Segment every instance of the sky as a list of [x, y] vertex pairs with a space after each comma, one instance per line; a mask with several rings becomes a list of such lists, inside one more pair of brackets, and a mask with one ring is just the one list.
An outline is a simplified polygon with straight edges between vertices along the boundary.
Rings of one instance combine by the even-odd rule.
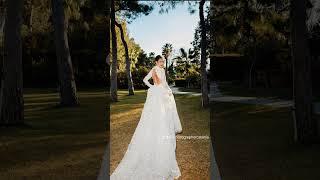
[[[134, 38], [135, 40], [146, 53], [155, 52], [156, 55], [161, 54], [162, 50], [162, 46], [170, 42], [173, 46], [174, 51], [173, 54], [176, 54], [180, 48], [184, 48], [188, 49], [192, 47], [191, 42], [193, 41], [195, 29], [199, 21], [198, 11], [191, 15], [188, 10], [188, 3], [185, 2], [184, 4], [177, 5], [175, 9], [171, 9], [168, 13], [159, 14], [159, 6], [154, 6], [154, 10], [147, 16], [143, 15], [139, 17], [129, 24], [128, 23], [129, 36]], [[195, 9], [197, 10], [197, 6]]]

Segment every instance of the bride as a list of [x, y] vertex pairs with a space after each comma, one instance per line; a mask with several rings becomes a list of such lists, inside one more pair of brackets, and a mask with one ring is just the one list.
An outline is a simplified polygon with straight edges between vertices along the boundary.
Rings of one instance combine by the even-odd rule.
[[[175, 135], [182, 132], [182, 129], [179, 117], [177, 112], [175, 100], [171, 90], [166, 80], [165, 71], [163, 67], [164, 61], [161, 55], [157, 55], [155, 59], [156, 64], [144, 78], [143, 81], [148, 87], [146, 99], [139, 122], [132, 137], [131, 141], [123, 158], [110, 177], [111, 180], [172, 180], [182, 176], [176, 160], [176, 139]], [[153, 81], [153, 86], [148, 80], [152, 77]]]

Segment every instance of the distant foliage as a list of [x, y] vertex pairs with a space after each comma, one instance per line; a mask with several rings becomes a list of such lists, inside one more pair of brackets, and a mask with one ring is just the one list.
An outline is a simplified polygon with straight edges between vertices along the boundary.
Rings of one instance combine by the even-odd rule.
[[[132, 75], [134, 86], [135, 88], [140, 89], [145, 89], [148, 87], [144, 84], [143, 79], [148, 73], [149, 73], [150, 69], [146, 67], [140, 67], [132, 70]], [[124, 89], [128, 88], [127, 77], [125, 71], [122, 71], [118, 72], [118, 87], [122, 89]], [[151, 82], [152, 82], [152, 79], [148, 80]]]
[[[65, 5], [66, 18], [68, 19], [68, 30], [69, 44], [72, 62], [74, 67], [74, 73], [76, 80], [77, 86], [94, 86], [105, 87], [107, 80], [106, 63], [101, 51], [101, 39], [105, 39], [105, 36], [108, 31], [105, 26], [107, 19], [103, 14], [99, 14], [100, 10], [99, 7], [93, 7], [90, 0], [79, 1], [73, 0], [68, 0]], [[25, 5], [23, 26], [22, 29], [23, 44], [24, 87], [57, 87], [57, 70], [52, 21], [50, 8], [51, 4], [50, 0], [42, 1], [26, 1]]]
[[200, 88], [201, 86], [201, 74], [198, 72], [194, 70], [190, 72], [189, 72], [185, 79], [186, 87], [189, 88]]

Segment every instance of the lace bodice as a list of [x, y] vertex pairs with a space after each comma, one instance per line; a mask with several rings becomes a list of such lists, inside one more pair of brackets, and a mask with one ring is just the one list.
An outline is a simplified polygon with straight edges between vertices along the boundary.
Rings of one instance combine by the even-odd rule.
[[[146, 76], [144, 77], [143, 81], [149, 88], [153, 86], [161, 86], [167, 89], [169, 93], [172, 93], [172, 91], [169, 86], [166, 80], [166, 77], [164, 68], [162, 68], [158, 66], [154, 66]], [[150, 84], [149, 80], [152, 76], [152, 73], [156, 73], [156, 74], [158, 77], [160, 81], [159, 84], [155, 85], [156, 84]]]

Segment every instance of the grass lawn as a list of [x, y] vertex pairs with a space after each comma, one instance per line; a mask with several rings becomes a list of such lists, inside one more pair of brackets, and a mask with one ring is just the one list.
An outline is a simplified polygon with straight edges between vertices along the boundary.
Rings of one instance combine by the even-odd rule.
[[0, 127], [0, 152], [1, 156], [0, 167], [0, 179], [78, 179], [96, 179], [100, 166], [107, 140], [106, 123], [106, 115], [107, 99], [104, 90], [92, 89], [94, 90], [79, 91], [78, 95], [81, 105], [73, 108], [57, 108], [56, 105], [59, 102], [58, 95], [54, 90], [36, 89], [25, 89], [25, 121], [28, 126], [22, 127]]
[[306, 146], [298, 145], [293, 142], [293, 125], [291, 117], [291, 112], [286, 108], [282, 108], [278, 109], [269, 107], [250, 105], [227, 103], [222, 103], [214, 102], [211, 107], [211, 134], [214, 140], [213, 144], [217, 161], [222, 175], [222, 179], [227, 180], [237, 180], [241, 179], [246, 180], [299, 180], [303, 179], [308, 180], [320, 180], [320, 152], [320, 145], [312, 145]]
[[[209, 109], [202, 109], [201, 106], [200, 96], [184, 95], [174, 95], [176, 100], [177, 108], [183, 129], [182, 133], [177, 135], [177, 146], [176, 153], [178, 164], [182, 174], [180, 179], [187, 180], [199, 179], [204, 180], [209, 179], [210, 161], [210, 152], [209, 154], [210, 143], [209, 134], [210, 136], [209, 121]], [[119, 98], [119, 102], [112, 104], [110, 113], [111, 115], [111, 134], [110, 171], [112, 173], [123, 157], [124, 154], [131, 139], [135, 129], [140, 119], [140, 117], [146, 96], [146, 90], [136, 90], [134, 96], [127, 96], [127, 92], [124, 90], [122, 91], [118, 91]], [[180, 138], [184, 136], [208, 136], [208, 139], [192, 139]]]

